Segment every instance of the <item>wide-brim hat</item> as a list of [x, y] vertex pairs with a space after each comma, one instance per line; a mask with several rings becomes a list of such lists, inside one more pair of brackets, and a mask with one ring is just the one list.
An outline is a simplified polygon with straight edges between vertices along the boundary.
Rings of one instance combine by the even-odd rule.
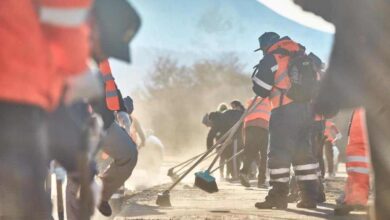
[[95, 21], [98, 26], [100, 45], [104, 52], [107, 56], [119, 59], [131, 63], [131, 58], [129, 44], [138, 31], [141, 25], [141, 21], [140, 17], [136, 11], [131, 5], [130, 3], [125, 0], [96, 0], [93, 9]]
[[265, 33], [261, 35], [258, 39], [260, 47], [257, 49], [253, 51], [256, 52], [260, 50], [264, 50], [268, 48], [280, 40], [280, 36], [276, 33], [274, 32], [265, 32]]

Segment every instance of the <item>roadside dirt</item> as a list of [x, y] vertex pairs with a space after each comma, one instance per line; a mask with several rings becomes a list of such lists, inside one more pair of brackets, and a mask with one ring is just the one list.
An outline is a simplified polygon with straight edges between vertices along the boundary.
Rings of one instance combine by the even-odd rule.
[[[231, 219], [281, 219], [285, 220], [312, 219], [359, 220], [366, 220], [367, 216], [365, 212], [354, 212], [347, 216], [343, 217], [333, 216], [333, 209], [335, 206], [335, 200], [339, 195], [343, 189], [345, 178], [345, 173], [338, 173], [338, 177], [326, 181], [326, 189], [327, 201], [319, 205], [316, 210], [300, 209], [296, 208], [296, 204], [290, 203], [287, 210], [259, 210], [254, 207], [255, 203], [264, 199], [268, 190], [255, 187], [255, 182], [252, 182], [252, 187], [246, 188], [242, 186], [237, 182], [217, 181], [219, 189], [218, 193], [209, 194], [193, 187], [193, 175], [189, 175], [184, 184], [179, 184], [170, 194], [170, 200], [173, 207], [165, 208], [157, 206], [155, 202], [158, 193], [164, 191], [169, 185], [169, 179], [165, 177], [164, 182], [166, 183], [135, 192], [136, 191], [128, 192], [120, 210], [113, 219], [118, 220], [141, 219], [172, 219], [177, 220], [200, 219], [216, 219], [220, 220]], [[106, 219], [100, 217], [99, 220]], [[165, 163], [164, 167], [168, 167]]]

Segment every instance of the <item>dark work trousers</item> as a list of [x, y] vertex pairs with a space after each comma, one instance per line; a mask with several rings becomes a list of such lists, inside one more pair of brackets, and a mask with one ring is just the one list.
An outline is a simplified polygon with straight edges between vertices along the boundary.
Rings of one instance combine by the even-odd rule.
[[334, 170], [334, 161], [333, 148], [333, 144], [329, 141], [325, 141], [324, 146], [325, 155], [327, 163], [327, 171], [329, 175], [333, 174]]
[[[319, 121], [314, 121], [312, 128], [311, 135], [312, 141], [313, 151], [319, 162], [319, 167], [317, 171], [317, 177], [318, 175], [320, 181], [319, 184], [319, 194], [324, 193], [324, 187], [322, 181], [324, 177], [325, 173], [325, 170], [323, 154], [324, 138], [325, 122], [326, 121], [323, 120]], [[295, 177], [293, 177], [290, 182], [290, 194], [293, 194], [298, 195], [299, 191], [297, 182]]]
[[367, 128], [369, 137], [371, 158], [372, 164], [374, 170], [375, 188], [375, 208], [376, 220], [385, 220], [389, 219], [390, 213], [390, 159], [390, 149], [389, 145], [390, 141], [390, 131], [389, 127], [390, 123], [390, 108], [384, 108], [380, 111], [367, 109]]
[[46, 220], [50, 219], [50, 206], [48, 194], [45, 191], [44, 187], [48, 164], [47, 157], [47, 115], [42, 109], [33, 106], [2, 102], [0, 102], [0, 219], [25, 220]]
[[260, 161], [258, 165], [258, 183], [262, 184], [265, 182], [266, 178], [267, 153], [268, 147], [268, 129], [260, 127], [253, 126], [245, 127], [245, 133], [244, 160], [244, 164], [241, 172], [247, 175], [249, 175], [251, 168], [252, 163], [258, 159], [260, 153]]
[[270, 122], [270, 147], [268, 157], [268, 163], [270, 174], [270, 184], [272, 187], [266, 199], [287, 200], [287, 195], [289, 191], [290, 170], [290, 166], [293, 165], [298, 184], [301, 194], [302, 201], [316, 202], [318, 193], [318, 179], [317, 172], [319, 167], [317, 158], [313, 149], [311, 133], [313, 122], [312, 112], [310, 108], [309, 104], [295, 103], [291, 103], [277, 108], [272, 111]]
[[221, 155], [219, 162], [220, 167], [220, 171], [221, 177], [224, 177], [224, 168], [226, 165], [226, 178], [230, 178], [228, 177], [231, 176], [231, 178], [236, 179], [238, 178], [239, 169], [240, 165], [240, 157], [236, 157], [230, 161], [224, 166], [223, 164], [234, 155], [235, 155], [241, 150], [239, 138], [234, 138], [230, 144], [226, 147]]

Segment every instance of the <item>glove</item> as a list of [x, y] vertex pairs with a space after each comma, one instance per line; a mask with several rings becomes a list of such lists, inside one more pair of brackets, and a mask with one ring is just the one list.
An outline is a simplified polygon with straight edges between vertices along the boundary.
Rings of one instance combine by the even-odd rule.
[[337, 141], [335, 140], [340, 140], [342, 138], [342, 134], [341, 133], [337, 133], [337, 134], [334, 140]]
[[65, 93], [64, 101], [67, 106], [77, 101], [85, 99], [90, 100], [99, 98], [104, 95], [103, 85], [99, 78], [98, 74], [91, 71], [88, 71], [80, 75], [73, 76], [68, 78], [66, 82], [66, 87], [67, 89]]
[[129, 116], [126, 112], [122, 111], [118, 111], [116, 115], [118, 123], [121, 127], [125, 129], [128, 134], [130, 135], [131, 120]]

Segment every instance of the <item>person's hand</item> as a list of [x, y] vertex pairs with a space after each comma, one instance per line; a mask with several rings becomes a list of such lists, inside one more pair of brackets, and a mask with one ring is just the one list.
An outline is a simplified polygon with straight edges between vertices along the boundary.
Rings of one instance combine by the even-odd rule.
[[66, 81], [66, 90], [64, 98], [64, 104], [68, 105], [81, 100], [86, 99], [90, 100], [102, 97], [104, 94], [104, 87], [99, 79], [99, 77], [97, 74], [90, 71], [86, 71], [85, 73], [78, 75], [69, 77]]
[[145, 143], [143, 140], [138, 146], [137, 148], [140, 149], [144, 147], [145, 147]]
[[119, 111], [118, 113], [117, 111], [116, 117], [117, 115], [117, 120], [119, 125], [126, 130], [126, 132], [130, 135], [131, 120], [128, 114], [127, 113], [123, 111]]

